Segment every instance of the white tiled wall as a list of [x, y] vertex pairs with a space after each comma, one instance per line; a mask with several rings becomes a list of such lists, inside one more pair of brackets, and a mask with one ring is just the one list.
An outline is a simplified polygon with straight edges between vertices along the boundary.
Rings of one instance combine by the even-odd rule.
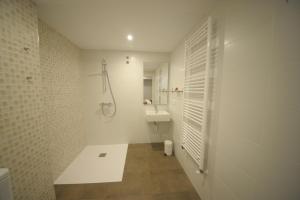
[[63, 36], [58, 33], [43, 22], [39, 20], [40, 60], [41, 72], [44, 86], [43, 90], [44, 92], [46, 123], [45, 129], [49, 138], [49, 143], [50, 163], [53, 176], [54, 181], [86, 145], [86, 136], [83, 103], [83, 82], [80, 63], [80, 49], [69, 41]]
[[[209, 168], [209, 173], [205, 182], [201, 178], [197, 179], [197, 175], [190, 176], [192, 181], [204, 199], [223, 200], [250, 200], [283, 199], [296, 200], [300, 199], [299, 184], [300, 186], [299, 133], [300, 127], [299, 123], [300, 115], [300, 93], [298, 92], [300, 83], [300, 54], [300, 28], [299, 24], [300, 16], [300, 2], [295, 0], [286, 1], [276, 0], [259, 1], [247, 0], [243, 1], [235, 0], [229, 0], [218, 3], [212, 15], [221, 17], [222, 25], [224, 29], [224, 50], [220, 89], [221, 92], [218, 99], [219, 115], [217, 119], [217, 129], [213, 132], [216, 144], [209, 148], [213, 153], [209, 159], [213, 161]], [[183, 53], [183, 47], [179, 47], [172, 53], [171, 85], [180, 85], [183, 77], [179, 72], [182, 65]], [[171, 102], [170, 109], [173, 113], [180, 112], [180, 98], [175, 97]], [[174, 123], [173, 132], [176, 144], [180, 127], [180, 118]], [[189, 162], [183, 161], [183, 165], [189, 174], [193, 174], [193, 168], [189, 168]], [[208, 180], [209, 189], [207, 191], [203, 185]], [[184, 157], [179, 155], [180, 160]]]
[[300, 137], [299, 133], [300, 127], [298, 122], [300, 118], [300, 95], [297, 91], [300, 84], [300, 72], [299, 67], [300, 61], [299, 57], [300, 43], [298, 37], [300, 30], [299, 22], [300, 16], [300, 3], [296, 1], [275, 1], [248, 1], [244, 2], [234, 1], [226, 7], [225, 42], [224, 59], [220, 105], [215, 178], [216, 177], [215, 187], [224, 186], [222, 190], [214, 190], [215, 199], [219, 196], [225, 196], [229, 199], [288, 199], [295, 200], [300, 198], [299, 187], [300, 183], [299, 146]]
[[[159, 133], [155, 133], [155, 128], [153, 123], [147, 123], [144, 116], [146, 107], [149, 107], [143, 105], [143, 61], [154, 61], [169, 62], [169, 54], [165, 53], [150, 53], [123, 51], [94, 51], [82, 50], [82, 57], [83, 67], [85, 82], [85, 87], [86, 111], [86, 118], [88, 122], [87, 127], [87, 136], [89, 144], [107, 144], [130, 143], [137, 143], [158, 142], [163, 140], [169, 138], [169, 123], [161, 123], [159, 129]], [[113, 91], [115, 96], [117, 107], [117, 112], [115, 117], [111, 118], [104, 117], [101, 112], [100, 102], [106, 99], [102, 92], [102, 76], [88, 76], [94, 73], [100, 73], [102, 68], [101, 61], [105, 57], [107, 64], [107, 69]], [[130, 56], [130, 63], [126, 64], [126, 56]], [[110, 95], [106, 98], [111, 101]]]
[[48, 156], [48, 144], [46, 132], [44, 130], [42, 86], [41, 72], [39, 62], [38, 33], [38, 25], [36, 9], [34, 4], [30, 1], [24, 0], [20, 1], [14, 0], [1, 0], [0, 3], [0, 167], [9, 168], [11, 173], [14, 197], [15, 200], [51, 200], [55, 199], [50, 170]]

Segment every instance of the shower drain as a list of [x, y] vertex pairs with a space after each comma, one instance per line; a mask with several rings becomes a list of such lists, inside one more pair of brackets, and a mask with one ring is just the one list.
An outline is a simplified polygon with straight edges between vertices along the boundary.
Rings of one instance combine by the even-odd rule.
[[106, 157], [107, 153], [100, 153], [98, 157]]

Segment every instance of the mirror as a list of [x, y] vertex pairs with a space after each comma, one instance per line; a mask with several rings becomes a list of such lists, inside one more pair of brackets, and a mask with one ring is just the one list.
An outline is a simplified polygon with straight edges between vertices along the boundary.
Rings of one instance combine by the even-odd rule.
[[168, 63], [164, 62], [145, 62], [143, 63], [144, 69], [144, 78], [143, 83], [144, 87], [144, 101], [143, 101], [145, 105], [153, 104], [157, 105], [158, 104], [167, 104], [168, 102], [168, 81], [169, 67]]

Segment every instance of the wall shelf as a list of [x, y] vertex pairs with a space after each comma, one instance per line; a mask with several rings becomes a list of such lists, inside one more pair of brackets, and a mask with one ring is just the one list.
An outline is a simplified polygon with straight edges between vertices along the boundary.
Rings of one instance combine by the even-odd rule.
[[178, 93], [182, 93], [185, 91], [181, 90], [175, 90], [177, 89], [173, 90], [160, 90], [160, 92], [164, 93], [162, 92], [169, 93], [175, 93], [173, 92]]

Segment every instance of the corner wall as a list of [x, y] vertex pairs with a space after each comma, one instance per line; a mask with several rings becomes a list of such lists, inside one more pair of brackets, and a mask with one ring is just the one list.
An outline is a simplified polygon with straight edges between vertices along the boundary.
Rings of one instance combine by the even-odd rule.
[[[299, 185], [300, 185], [299, 135], [300, 101], [299, 87], [300, 83], [300, 55], [300, 44], [299, 40], [300, 30], [299, 22], [300, 16], [300, 3], [296, 1], [275, 0], [261, 1], [248, 0], [244, 1], [234, 0], [228, 0], [223, 2], [219, 2], [211, 16], [217, 16], [224, 28], [224, 39], [219, 41], [224, 44], [224, 51], [222, 57], [221, 73], [218, 77], [220, 88], [217, 100], [218, 113], [214, 129], [210, 134], [211, 138], [208, 173], [207, 177], [195, 174], [195, 167], [182, 152], [179, 145], [181, 133], [181, 107], [182, 97], [171, 97], [170, 110], [175, 123], [172, 129], [175, 145], [175, 151], [177, 156], [203, 200], [263, 200], [270, 199], [279, 200], [283, 199], [296, 200], [300, 199]], [[183, 83], [183, 70], [184, 48], [182, 43], [171, 55], [171, 87], [180, 87]]]
[[225, 199], [236, 200], [240, 199], [247, 200], [264, 200], [268, 199], [277, 200], [285, 199], [296, 200], [300, 199], [299, 187], [300, 183], [300, 159], [299, 155], [300, 149], [299, 121], [300, 117], [300, 95], [299, 91], [300, 81], [300, 42], [299, 38], [300, 32], [299, 20], [300, 16], [300, 2], [295, 0], [286, 1], [280, 0], [256, 1], [247, 1], [231, 0], [224, 5], [226, 22], [225, 20], [224, 60], [223, 64], [218, 129], [215, 169], [212, 188], [212, 195], [214, 200]]
[[43, 116], [44, 108], [41, 71], [39, 63], [38, 24], [36, 7], [31, 1], [27, 0], [18, 1], [16, 0], [1, 0], [0, 5], [0, 104], [0, 168], [10, 168], [14, 198], [16, 200], [55, 200], [53, 184], [49, 166], [47, 133], [44, 130], [44, 120]]
[[86, 145], [86, 131], [84, 115], [83, 92], [83, 82], [80, 61], [80, 49], [60, 34], [43, 22], [39, 20], [40, 57], [41, 73], [43, 81], [43, 90], [44, 96], [46, 121], [45, 130], [48, 136], [49, 146], [50, 165], [52, 170], [53, 182], [56, 179]]

